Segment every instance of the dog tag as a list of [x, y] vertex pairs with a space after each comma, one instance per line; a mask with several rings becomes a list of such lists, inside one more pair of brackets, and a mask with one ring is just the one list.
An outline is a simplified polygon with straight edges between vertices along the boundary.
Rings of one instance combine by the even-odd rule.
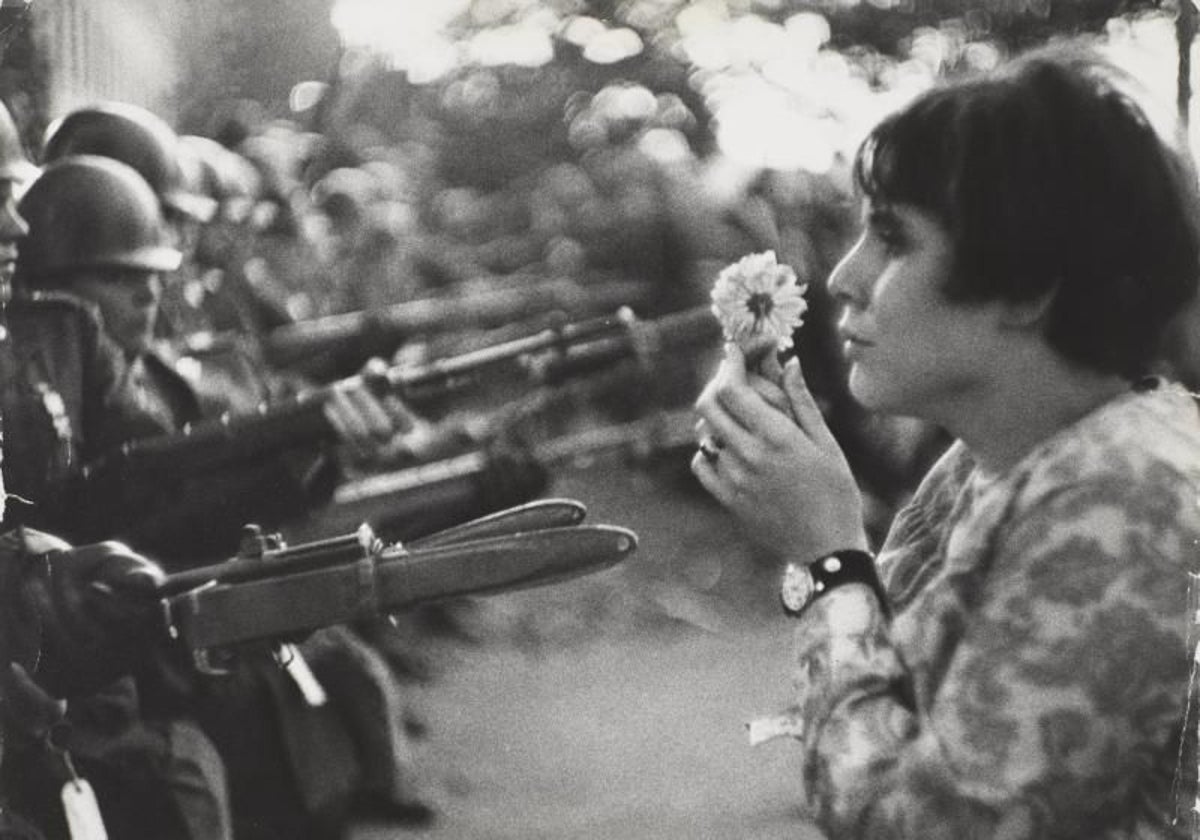
[[285, 670], [294, 682], [309, 706], [314, 707], [320, 707], [325, 705], [328, 699], [327, 694], [299, 650], [295, 645], [289, 643], [281, 646], [278, 655], [280, 661]]
[[86, 780], [78, 776], [68, 754], [64, 752], [63, 757], [71, 776], [62, 788], [61, 797], [71, 840], [109, 840], [93, 789]]

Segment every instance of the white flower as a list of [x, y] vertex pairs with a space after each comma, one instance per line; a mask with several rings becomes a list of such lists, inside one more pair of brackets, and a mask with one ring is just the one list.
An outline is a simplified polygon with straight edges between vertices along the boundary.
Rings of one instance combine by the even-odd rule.
[[792, 332], [803, 323], [803, 315], [808, 307], [803, 295], [808, 285], [798, 283], [794, 270], [789, 266], [777, 263], [774, 250], [762, 253], [749, 255], [722, 270], [718, 276], [711, 293], [712, 311], [722, 326], [726, 339], [736, 342], [744, 351], [763, 344], [764, 340], [774, 342], [775, 349], [782, 350], [792, 346]]

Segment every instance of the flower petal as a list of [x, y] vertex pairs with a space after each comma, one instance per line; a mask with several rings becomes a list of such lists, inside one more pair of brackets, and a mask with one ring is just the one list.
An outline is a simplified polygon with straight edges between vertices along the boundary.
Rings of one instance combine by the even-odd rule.
[[[808, 286], [798, 283], [795, 272], [790, 266], [778, 263], [773, 250], [745, 256], [719, 273], [711, 293], [712, 311], [720, 322], [726, 338], [742, 345], [745, 350], [749, 344], [758, 344], [763, 337], [773, 339], [780, 350], [792, 346], [792, 332], [803, 324], [802, 316], [808, 307], [803, 295]], [[770, 306], [763, 306], [761, 296], [770, 298]], [[751, 299], [756, 296], [756, 308], [751, 307]]]

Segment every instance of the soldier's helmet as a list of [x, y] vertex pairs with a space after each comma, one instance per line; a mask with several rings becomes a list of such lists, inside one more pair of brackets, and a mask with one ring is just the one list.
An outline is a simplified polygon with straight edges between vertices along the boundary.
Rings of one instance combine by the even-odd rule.
[[24, 193], [18, 206], [30, 229], [18, 256], [17, 274], [28, 288], [51, 288], [69, 273], [93, 269], [129, 269], [164, 272], [178, 270], [183, 255], [168, 245], [160, 205], [153, 191], [135, 170], [121, 162], [98, 156], [74, 156], [50, 163]]
[[46, 164], [73, 155], [96, 155], [114, 159], [133, 167], [151, 187], [162, 203], [166, 212], [174, 212], [188, 218], [203, 222], [210, 220], [216, 209], [215, 200], [189, 189], [182, 166], [178, 135], [166, 122], [145, 108], [124, 102], [106, 102], [77, 109], [52, 122], [46, 131], [41, 154], [42, 162]]
[[261, 191], [261, 179], [253, 165], [236, 153], [210, 138], [194, 135], [182, 135], [180, 139], [182, 147], [187, 150], [198, 166], [198, 183], [205, 193], [218, 202], [218, 215], [225, 221], [239, 224], [247, 220], [254, 203]]

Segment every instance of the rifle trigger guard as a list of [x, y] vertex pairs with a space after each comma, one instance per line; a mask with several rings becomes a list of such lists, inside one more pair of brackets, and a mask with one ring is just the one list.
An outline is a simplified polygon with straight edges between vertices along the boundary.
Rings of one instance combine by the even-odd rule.
[[[232, 673], [232, 668], [217, 664], [215, 660], [217, 655], [213, 650], [205, 648], [192, 651], [194, 665], [198, 672], [207, 676], [223, 676]], [[225, 654], [227, 663], [229, 654]]]

